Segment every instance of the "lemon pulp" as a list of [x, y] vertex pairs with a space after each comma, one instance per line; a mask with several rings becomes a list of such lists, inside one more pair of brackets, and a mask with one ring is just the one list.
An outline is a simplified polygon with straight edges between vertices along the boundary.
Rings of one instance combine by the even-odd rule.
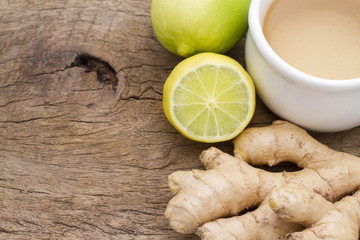
[[241, 65], [234, 60], [226, 56], [212, 53], [202, 53], [189, 58], [180, 63], [172, 72], [164, 85], [164, 111], [166, 116], [173, 125], [185, 136], [196, 141], [209, 142], [216, 142], [228, 140], [234, 137], [244, 129], [251, 119], [253, 115], [255, 107], [255, 93], [254, 86], [250, 77], [241, 66]]

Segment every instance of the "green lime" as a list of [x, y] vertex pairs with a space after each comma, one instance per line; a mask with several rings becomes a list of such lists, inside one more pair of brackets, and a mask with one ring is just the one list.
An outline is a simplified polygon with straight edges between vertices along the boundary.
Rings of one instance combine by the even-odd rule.
[[188, 57], [197, 53], [204, 52], [224, 53], [231, 49], [241, 38], [247, 30], [248, 24], [248, 11], [251, 0], [153, 0], [151, 7], [151, 17], [154, 31], [160, 43], [171, 52], [184, 57]]

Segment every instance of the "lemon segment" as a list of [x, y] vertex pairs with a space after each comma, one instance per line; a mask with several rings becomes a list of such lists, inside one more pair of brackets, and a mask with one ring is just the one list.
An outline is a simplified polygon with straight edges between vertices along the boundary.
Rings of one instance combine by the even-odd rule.
[[254, 113], [255, 107], [255, 89], [251, 78], [239, 63], [229, 57], [223, 55], [212, 53], [201, 53], [184, 60], [176, 66], [164, 84], [163, 99], [163, 106], [165, 115], [175, 128], [185, 136], [195, 141], [208, 142], [216, 142], [225, 141], [233, 138], [241, 132], [247, 125], [250, 121]]

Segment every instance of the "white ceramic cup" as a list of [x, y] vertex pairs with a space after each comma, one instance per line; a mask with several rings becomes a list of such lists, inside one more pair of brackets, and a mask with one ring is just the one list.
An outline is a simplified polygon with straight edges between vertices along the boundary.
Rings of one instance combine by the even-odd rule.
[[258, 95], [262, 100], [274, 113], [280, 117], [303, 127], [309, 130], [323, 132], [335, 132], [350, 129], [360, 125], [360, 78], [345, 80], [329, 80], [309, 75], [296, 69], [288, 64], [277, 55], [272, 49], [265, 38], [262, 29], [264, 19], [267, 11], [274, 0], [252, 0], [249, 11], [249, 29], [247, 35], [245, 50], [246, 67], [255, 84]]

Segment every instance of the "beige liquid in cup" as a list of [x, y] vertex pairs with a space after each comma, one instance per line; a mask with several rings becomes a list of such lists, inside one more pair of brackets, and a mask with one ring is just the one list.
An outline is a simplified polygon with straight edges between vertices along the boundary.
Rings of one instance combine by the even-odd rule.
[[314, 76], [329, 79], [348, 79], [360, 77], [360, 0], [276, 0], [269, 9], [265, 18], [263, 28], [264, 34], [271, 47], [282, 59], [294, 67], [301, 71]]

